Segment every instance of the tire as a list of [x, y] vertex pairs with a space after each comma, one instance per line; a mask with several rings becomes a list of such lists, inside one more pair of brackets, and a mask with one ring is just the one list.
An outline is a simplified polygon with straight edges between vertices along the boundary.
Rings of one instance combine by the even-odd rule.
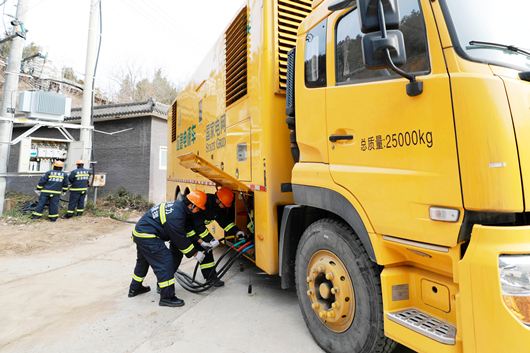
[[303, 317], [310, 332], [317, 344], [326, 352], [369, 353], [391, 352], [397, 343], [384, 335], [384, 318], [380, 277], [380, 271], [378, 265], [372, 262], [354, 231], [342, 222], [330, 219], [322, 219], [312, 224], [304, 231], [297, 250], [296, 261], [296, 286], [298, 298]]

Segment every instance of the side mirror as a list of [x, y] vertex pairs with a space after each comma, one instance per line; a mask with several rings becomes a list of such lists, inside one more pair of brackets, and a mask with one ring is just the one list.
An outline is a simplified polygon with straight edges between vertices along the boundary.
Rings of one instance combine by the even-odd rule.
[[328, 10], [331, 11], [337, 11], [351, 7], [354, 7], [356, 4], [356, 0], [337, 0], [332, 3], [332, 4], [328, 6]]
[[381, 21], [378, 7], [379, 5], [379, 1], [382, 3], [384, 18], [386, 29], [393, 30], [398, 30], [400, 23], [400, 17], [398, 4], [398, 0], [358, 0], [358, 6], [359, 18], [361, 26], [361, 31], [364, 33], [369, 33], [381, 30]]
[[389, 49], [392, 62], [398, 67], [404, 65], [406, 62], [406, 55], [404, 43], [404, 38], [402, 32], [397, 30], [387, 31], [387, 37], [382, 39], [381, 32], [376, 32], [364, 35], [362, 39], [362, 45], [364, 65], [368, 69], [381, 69], [386, 68], [390, 65], [388, 65], [386, 49]]
[[396, 73], [410, 81], [406, 87], [408, 96], [415, 96], [420, 95], [423, 91], [423, 82], [417, 81], [415, 75], [405, 72], [397, 67], [404, 65], [406, 61], [406, 56], [403, 33], [398, 30], [400, 22], [398, 0], [357, 0], [358, 9], [362, 32], [367, 33], [362, 39], [363, 59], [366, 69], [374, 69], [389, 68]]

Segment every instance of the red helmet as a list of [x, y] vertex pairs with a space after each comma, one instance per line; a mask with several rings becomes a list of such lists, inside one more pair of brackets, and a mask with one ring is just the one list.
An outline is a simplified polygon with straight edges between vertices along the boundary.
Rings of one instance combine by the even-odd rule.
[[231, 207], [233, 199], [234, 199], [234, 195], [230, 189], [226, 187], [223, 187], [217, 191], [216, 194], [219, 199], [223, 204], [226, 208]]
[[196, 206], [203, 210], [205, 210], [205, 206], [207, 198], [206, 194], [202, 191], [198, 190], [193, 190], [195, 191], [192, 191], [186, 196], [188, 200]]

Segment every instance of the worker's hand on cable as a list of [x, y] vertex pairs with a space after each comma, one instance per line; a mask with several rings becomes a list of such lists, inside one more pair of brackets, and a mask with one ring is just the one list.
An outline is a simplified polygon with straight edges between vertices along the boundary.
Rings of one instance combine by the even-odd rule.
[[201, 264], [205, 257], [205, 255], [203, 251], [198, 251], [194, 256], [194, 258]]
[[212, 244], [210, 242], [202, 241], [200, 244], [203, 248], [207, 250], [212, 248]]
[[220, 243], [218, 239], [214, 238], [211, 242], [210, 240], [210, 244], [212, 248], [212, 249], [218, 246]]
[[236, 237], [245, 237], [245, 233], [243, 231], [239, 231], [236, 233]]

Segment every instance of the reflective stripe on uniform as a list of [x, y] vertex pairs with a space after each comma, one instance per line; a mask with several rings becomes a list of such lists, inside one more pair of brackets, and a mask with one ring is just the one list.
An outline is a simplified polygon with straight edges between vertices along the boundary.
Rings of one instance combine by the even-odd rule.
[[215, 266], [215, 262], [210, 262], [212, 263], [201, 264], [200, 268], [203, 269], [211, 268]]
[[232, 228], [235, 227], [235, 223], [231, 222], [233, 223], [231, 223], [224, 228], [224, 231], [227, 232]]
[[61, 194], [61, 191], [47, 190], [41, 190], [41, 192], [46, 193]]
[[137, 281], [138, 282], [143, 282], [143, 281], [145, 277], [141, 277], [137, 276], [134, 274], [133, 275], [133, 280]]
[[156, 238], [156, 235], [147, 233], [138, 233], [134, 228], [133, 233], [133, 235], [140, 238]]
[[88, 174], [78, 174], [74, 176], [77, 178], [78, 177], [87, 177], [90, 175]]
[[44, 186], [39, 186], [38, 184], [37, 189], [42, 189], [43, 187]]
[[212, 221], [213, 220], [205, 220], [204, 223], [205, 225], [209, 225]]
[[202, 239], [203, 238], [205, 237], [209, 234], [209, 230], [207, 229], [199, 235]]
[[67, 213], [74, 213], [74, 211], [72, 210], [68, 210]]
[[164, 203], [160, 205], [160, 206], [159, 212], [160, 216], [161, 223], [163, 226], [166, 221], [165, 207], [166, 203]]
[[49, 176], [50, 180], [52, 178], [60, 179], [64, 179], [64, 176], [52, 175]]
[[70, 188], [70, 191], [85, 191], [89, 188]]
[[33, 212], [33, 215], [42, 216], [42, 213]]
[[55, 215], [50, 215], [47, 217], [52, 218], [60, 216], [57, 214], [53, 214]]
[[83, 212], [85, 210], [83, 209], [77, 209], [78, 214], [79, 212]]
[[179, 250], [184, 254], [186, 254], [190, 252], [194, 247], [194, 246], [192, 243], [189, 247], [183, 250]]
[[173, 277], [173, 279], [163, 282], [159, 282], [158, 284], [160, 288], [164, 288], [174, 284], [175, 283], [175, 279]]
[[194, 230], [191, 231], [187, 233], [187, 237], [191, 237], [195, 235], [196, 234]]

